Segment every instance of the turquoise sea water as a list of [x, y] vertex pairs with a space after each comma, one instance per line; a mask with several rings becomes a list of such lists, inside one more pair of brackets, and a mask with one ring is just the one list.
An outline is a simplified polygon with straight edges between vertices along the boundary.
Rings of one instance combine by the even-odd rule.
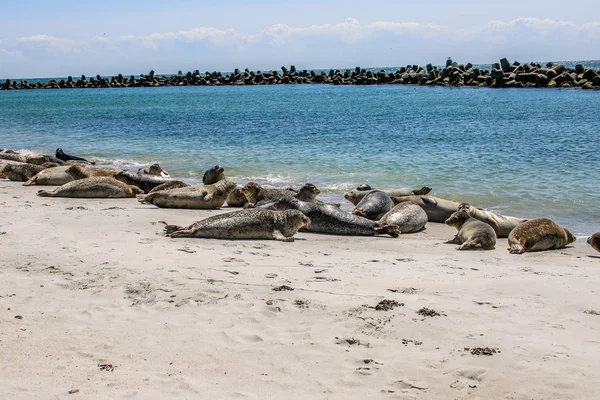
[[228, 177], [240, 183], [253, 180], [278, 186], [297, 186], [310, 181], [322, 190], [325, 199], [336, 199], [350, 206], [342, 197], [342, 193], [364, 182], [378, 188], [431, 186], [435, 195], [490, 208], [505, 214], [526, 217], [549, 217], [569, 228], [580, 237], [600, 230], [600, 196], [595, 172], [600, 171], [600, 150], [599, 129], [600, 92], [571, 89], [501, 89], [388, 86], [283, 85], [244, 87], [185, 87], [0, 91], [0, 147], [36, 150], [52, 155], [58, 146], [69, 153], [136, 170], [141, 165], [158, 161], [172, 176], [195, 182], [199, 181], [205, 169], [218, 163], [224, 166]]

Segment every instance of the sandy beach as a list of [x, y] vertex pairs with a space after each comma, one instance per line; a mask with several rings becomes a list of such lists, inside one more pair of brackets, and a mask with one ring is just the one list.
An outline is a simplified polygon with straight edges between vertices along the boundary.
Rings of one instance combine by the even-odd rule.
[[594, 399], [600, 392], [600, 288], [600, 255], [581, 239], [566, 249], [519, 255], [509, 255], [506, 239], [499, 239], [495, 250], [458, 252], [453, 244], [444, 244], [456, 234], [455, 228], [430, 223], [424, 232], [397, 237], [353, 237], [298, 233], [293, 244], [267, 240], [245, 241], [166, 238], [161, 221], [182, 226], [231, 209], [212, 211], [161, 209], [129, 199], [70, 199], [37, 197], [38, 187], [23, 187], [20, 182], [0, 181], [0, 247], [0, 398], [21, 399], [162, 399], [166, 398], [333, 399]]

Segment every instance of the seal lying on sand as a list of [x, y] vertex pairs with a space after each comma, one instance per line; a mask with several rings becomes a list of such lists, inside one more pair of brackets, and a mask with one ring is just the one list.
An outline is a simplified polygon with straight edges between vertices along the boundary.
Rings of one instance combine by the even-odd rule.
[[413, 195], [407, 196], [392, 197], [392, 199], [396, 205], [404, 201], [411, 201], [422, 207], [427, 214], [429, 222], [435, 222], [444, 223], [452, 214], [458, 210], [459, 203], [452, 201], [432, 196], [424, 195], [416, 196], [418, 195]]
[[167, 190], [158, 191], [138, 197], [138, 200], [143, 203], [150, 203], [162, 208], [176, 208], [199, 209], [213, 209], [222, 207], [227, 197], [236, 186], [234, 182], [222, 180], [214, 184], [208, 185], [196, 185]]
[[420, 206], [415, 203], [410, 201], [400, 203], [382, 217], [378, 222], [378, 224], [384, 225], [397, 225], [399, 228], [402, 234], [417, 232], [423, 230], [428, 220], [427, 214], [425, 212]]
[[23, 184], [24, 186], [37, 185], [59, 186], [69, 182], [73, 181], [73, 177], [66, 173], [66, 170], [71, 166], [60, 166], [46, 169], [40, 172]]
[[589, 245], [597, 251], [600, 252], [600, 232], [598, 232], [588, 237], [587, 242]]
[[[420, 189], [414, 189], [404, 188], [389, 190], [382, 191], [387, 194], [390, 198], [402, 196], [419, 195], [426, 195], [431, 191], [431, 187], [423, 187]], [[366, 185], [364, 189], [362, 185], [357, 189], [344, 194], [345, 199], [352, 203], [355, 207], [364, 197], [373, 190], [366, 189], [366, 187], [371, 187]]]
[[363, 198], [356, 206], [352, 213], [372, 220], [379, 220], [384, 215], [390, 211], [394, 206], [393, 202], [389, 196], [385, 192], [378, 190], [374, 190], [367, 193]]
[[140, 174], [151, 175], [158, 176], [164, 178], [170, 178], [170, 177], [169, 173], [164, 170], [158, 163], [154, 163], [148, 167], [143, 167], [138, 169], [137, 173]]
[[173, 189], [187, 187], [191, 185], [179, 180], [170, 180], [158, 186], [157, 186], [148, 192], [148, 194], [164, 190], [168, 190]]
[[25, 163], [23, 164], [5, 164], [3, 168], [0, 169], [0, 177], [5, 177], [12, 181], [20, 181], [24, 182], [28, 180], [46, 168], [43, 166]]
[[513, 254], [519, 254], [528, 251], [538, 251], [562, 248], [571, 243], [575, 242], [576, 239], [568, 229], [563, 228], [550, 219], [544, 218], [537, 218], [524, 222], [511, 231], [508, 237], [509, 252]]
[[118, 169], [98, 168], [93, 168], [82, 164], [83, 165], [73, 165], [69, 167], [66, 171], [66, 173], [72, 176], [74, 180], [82, 179], [87, 178], [94, 176], [101, 176], [114, 177], [118, 173], [122, 171]]
[[511, 231], [520, 224], [528, 220], [509, 216], [504, 216], [491, 211], [481, 209], [466, 203], [460, 203], [457, 210], [464, 211], [471, 216], [492, 226], [498, 238], [507, 238]]
[[343, 211], [337, 206], [313, 202], [304, 202], [292, 197], [286, 197], [263, 207], [277, 210], [294, 209], [300, 211], [311, 220], [311, 224], [301, 229], [309, 232], [313, 232], [343, 235], [348, 235], [371, 236], [379, 234], [387, 234], [394, 237], [398, 236], [400, 232], [398, 226], [392, 225], [388, 225], [380, 226], [375, 222], [365, 218]]
[[25, 156], [17, 153], [0, 153], [0, 160], [14, 161], [17, 162], [23, 163], [27, 163], [27, 160]]
[[286, 189], [280, 189], [266, 188], [254, 182], [250, 182], [243, 186], [241, 190], [245, 197], [247, 198], [248, 202], [244, 207], [253, 207], [256, 203], [263, 202], [262, 204], [279, 200], [285, 197], [293, 197], [297, 194], [295, 191]]
[[294, 242], [294, 236], [300, 228], [310, 223], [309, 218], [299, 211], [295, 210], [276, 211], [259, 209], [247, 209], [213, 216], [195, 223], [186, 228], [168, 224], [165, 228], [165, 233], [172, 238], [185, 237], [219, 238], [226, 239], [272, 239], [287, 242]]
[[489, 250], [494, 249], [497, 240], [496, 233], [489, 224], [478, 220], [472, 217], [464, 211], [457, 211], [450, 216], [445, 222], [447, 225], [455, 227], [458, 231], [455, 237], [449, 243], [461, 244], [456, 250], [463, 250], [478, 249]]
[[[203, 183], [206, 185], [215, 183], [221, 180], [226, 179], [224, 172], [224, 168], [220, 165], [216, 165], [204, 172], [203, 179]], [[248, 201], [242, 192], [242, 185], [236, 185], [236, 187], [229, 195], [226, 200], [227, 205], [231, 207], [243, 207]]]
[[150, 192], [154, 188], [168, 181], [167, 179], [152, 175], [139, 174], [131, 172], [132, 171], [123, 170], [114, 175], [115, 179], [119, 180], [129, 185], [133, 185], [137, 186], [141, 189], [146, 193]]
[[70, 161], [68, 160], [80, 161], [88, 163], [89, 162], [87, 159], [80, 157], [71, 155], [64, 153], [62, 149], [58, 148], [55, 153], [55, 157], [63, 161]]
[[[244, 207], [259, 207], [263, 205], [271, 203], [286, 197], [293, 197], [306, 202], [316, 202], [323, 203], [316, 199], [316, 195], [320, 194], [320, 190], [312, 183], [306, 183], [298, 192], [293, 189], [282, 189], [266, 188], [254, 182], [250, 182], [243, 187], [242, 188], [242, 192], [249, 202]], [[334, 205], [340, 206], [336, 202]]]
[[57, 188], [53, 191], [41, 190], [37, 192], [38, 196], [47, 197], [91, 198], [126, 198], [133, 197], [143, 192], [137, 186], [129, 185], [110, 177], [91, 177], [69, 182]]

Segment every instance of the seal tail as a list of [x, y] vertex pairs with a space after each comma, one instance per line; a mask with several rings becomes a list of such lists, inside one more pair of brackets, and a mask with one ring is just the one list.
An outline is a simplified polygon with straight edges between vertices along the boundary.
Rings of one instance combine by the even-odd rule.
[[432, 189], [433, 188], [425, 186], [420, 189], [416, 190], [413, 191], [414, 195], [426, 195], [430, 193]]
[[44, 190], [39, 190], [37, 193], [38, 196], [43, 197], [53, 197], [53, 193], [52, 191]]
[[139, 202], [143, 204], [150, 204], [153, 202], [151, 201], [153, 196], [151, 198], [150, 195], [144, 194], [137, 194], [136, 197]]
[[166, 236], [171, 236], [171, 234], [175, 233], [175, 232], [184, 230], [185, 228], [180, 226], [168, 224], [164, 221], [157, 221], [160, 223], [164, 224], [165, 226], [163, 231]]
[[401, 232], [399, 226], [395, 225], [385, 225], [383, 226], [375, 227], [375, 233], [378, 234], [387, 234], [393, 237], [397, 237], [399, 236]]

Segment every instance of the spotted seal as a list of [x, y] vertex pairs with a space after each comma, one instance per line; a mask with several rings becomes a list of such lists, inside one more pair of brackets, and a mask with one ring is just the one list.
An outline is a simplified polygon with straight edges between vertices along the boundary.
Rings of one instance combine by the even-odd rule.
[[[216, 165], [205, 171], [203, 178], [203, 184], [212, 184], [222, 180], [226, 179], [224, 172], [224, 168], [220, 165]], [[248, 200], [243, 193], [241, 185], [236, 185], [236, 187], [229, 195], [226, 200], [227, 205], [230, 207], [244, 207]]]
[[494, 229], [498, 238], [507, 238], [511, 231], [520, 224], [527, 221], [527, 219], [501, 215], [494, 212], [486, 210], [464, 203], [460, 203], [457, 210], [463, 211], [475, 218], [488, 224]]
[[134, 173], [126, 170], [122, 170], [114, 175], [114, 178], [123, 182], [129, 185], [133, 185], [137, 186], [141, 189], [146, 193], [150, 192], [154, 188], [168, 181], [169, 180], [158, 176]]
[[592, 248], [599, 252], [600, 252], [600, 232], [597, 232], [588, 237], [587, 242]]
[[67, 183], [73, 181], [73, 177], [66, 173], [66, 170], [71, 166], [59, 166], [56, 167], [45, 169], [34, 176], [22, 185], [26, 186], [35, 185], [60, 186]]
[[129, 185], [110, 177], [91, 177], [72, 181], [61, 186], [52, 191], [42, 190], [38, 191], [38, 196], [47, 197], [91, 198], [127, 198], [134, 197], [138, 194], [144, 193], [137, 186]]
[[260, 209], [246, 209], [213, 216], [195, 223], [186, 228], [168, 224], [165, 228], [165, 233], [172, 238], [191, 237], [231, 239], [271, 239], [286, 242], [294, 242], [294, 236], [300, 228], [310, 223], [309, 218], [299, 211], [295, 210], [276, 211]]
[[84, 164], [78, 165], [71, 165], [66, 171], [66, 173], [73, 177], [74, 180], [82, 179], [94, 176], [100, 176], [115, 177], [115, 175], [122, 171], [118, 169], [100, 168], [93, 168], [88, 166]]
[[46, 169], [45, 167], [33, 164], [24, 163], [22, 164], [5, 164], [0, 171], [0, 177], [5, 177], [12, 181], [20, 181], [24, 182], [28, 180], [34, 176], [38, 173]]
[[379, 219], [378, 223], [382, 225], [397, 225], [399, 228], [402, 234], [409, 233], [418, 232], [424, 229], [428, 221], [428, 218], [426, 213], [420, 206], [415, 203], [410, 201], [406, 201], [398, 204], [382, 217]]
[[179, 188], [159, 191], [137, 197], [141, 203], [149, 203], [162, 208], [210, 209], [214, 209], [222, 207], [227, 197], [236, 186], [236, 183], [226, 180], [222, 180], [210, 185], [195, 185]]
[[296, 191], [287, 189], [282, 189], [266, 188], [255, 182], [250, 182], [243, 186], [241, 190], [248, 202], [244, 207], [253, 207], [257, 203], [262, 202], [261, 205], [267, 203], [275, 201], [285, 197], [294, 197], [297, 193]]
[[576, 239], [569, 230], [560, 226], [553, 221], [547, 218], [535, 218], [522, 223], [512, 230], [508, 236], [509, 252], [513, 254], [520, 254], [524, 252], [534, 251], [538, 251], [563, 248], [569, 244], [575, 242]]
[[445, 222], [447, 225], [455, 227], [458, 231], [454, 238], [447, 243], [461, 244], [456, 250], [470, 250], [475, 249], [490, 250], [494, 249], [497, 239], [496, 233], [490, 225], [484, 222], [478, 220], [472, 217], [464, 211], [455, 211]]
[[12, 161], [17, 162], [23, 163], [27, 163], [27, 160], [25, 156], [17, 153], [0, 153], [0, 160]]
[[169, 173], [162, 168], [158, 163], [154, 163], [148, 167], [143, 167], [138, 169], [137, 173], [140, 174], [150, 175], [157, 176], [164, 178], [170, 178], [170, 177]]
[[342, 210], [337, 206], [313, 202], [303, 202], [294, 197], [285, 197], [262, 207], [279, 210], [294, 209], [300, 211], [311, 220], [311, 224], [301, 229], [308, 232], [312, 232], [342, 235], [347, 235], [370, 236], [381, 234], [387, 234], [394, 237], [398, 236], [400, 232], [398, 226], [392, 225], [380, 225], [373, 221]]
[[413, 195], [409, 196], [391, 197], [395, 205], [405, 201], [411, 201], [422, 207], [427, 214], [429, 222], [435, 222], [444, 223], [452, 214], [458, 210], [459, 203], [452, 201], [428, 195]]
[[[431, 188], [426, 186], [419, 189], [402, 188], [398, 189], [387, 190], [383, 190], [390, 198], [402, 196], [419, 195], [424, 195], [428, 194], [431, 190]], [[368, 185], [364, 186], [365, 187], [361, 186], [355, 190], [348, 192], [344, 194], [344, 198], [356, 206], [361, 200], [373, 190], [367, 189]]]
[[385, 192], [378, 190], [373, 190], [366, 194], [356, 206], [352, 213], [372, 220], [378, 220], [387, 213], [394, 207], [393, 201], [391, 199]]
[[168, 190], [173, 189], [187, 187], [191, 185], [179, 180], [170, 180], [158, 186], [157, 186], [148, 192], [148, 194], [164, 190]]

